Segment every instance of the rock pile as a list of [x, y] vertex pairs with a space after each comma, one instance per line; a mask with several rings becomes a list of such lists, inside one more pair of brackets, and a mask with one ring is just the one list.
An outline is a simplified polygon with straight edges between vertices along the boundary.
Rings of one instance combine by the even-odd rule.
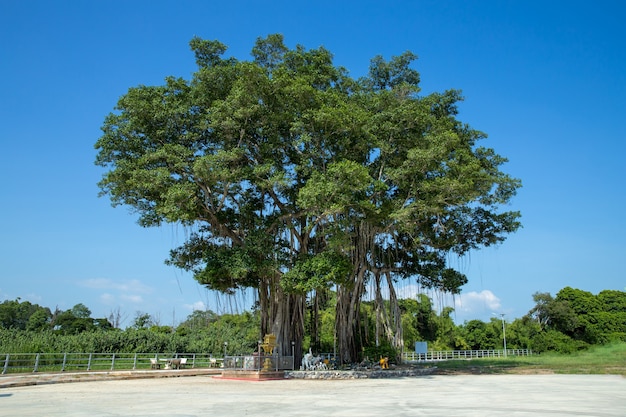
[[409, 368], [405, 369], [375, 370], [329, 370], [307, 371], [285, 371], [285, 378], [290, 379], [319, 379], [323, 380], [338, 379], [393, 378], [406, 377], [413, 377], [433, 374], [437, 367], [431, 367], [429, 368]]

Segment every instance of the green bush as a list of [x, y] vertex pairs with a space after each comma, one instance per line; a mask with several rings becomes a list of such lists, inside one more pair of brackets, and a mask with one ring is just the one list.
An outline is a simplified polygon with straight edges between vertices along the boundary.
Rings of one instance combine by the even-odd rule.
[[366, 359], [372, 362], [377, 362], [381, 358], [388, 357], [390, 363], [396, 363], [399, 356], [397, 350], [388, 344], [383, 344], [379, 346], [372, 346], [364, 347], [363, 352], [363, 358], [361, 359]]
[[536, 353], [542, 353], [551, 351], [561, 353], [573, 353], [580, 350], [586, 349], [589, 345], [582, 341], [573, 339], [570, 337], [562, 333], [555, 330], [550, 330], [541, 332], [535, 335], [532, 340], [532, 350]]

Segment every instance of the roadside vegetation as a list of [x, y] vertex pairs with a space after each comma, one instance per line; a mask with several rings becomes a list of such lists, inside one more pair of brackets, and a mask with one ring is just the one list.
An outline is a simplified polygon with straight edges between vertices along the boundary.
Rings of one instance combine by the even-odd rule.
[[[228, 354], [249, 354], [257, 349], [258, 340], [262, 339], [259, 313], [256, 309], [239, 314], [217, 314], [211, 311], [195, 311], [175, 326], [165, 325], [147, 313], [137, 312], [130, 324], [122, 330], [120, 323], [121, 311], [115, 311], [105, 318], [93, 318], [85, 305], [79, 304], [66, 311], [54, 310], [17, 299], [0, 302], [0, 353], [74, 353], [81, 352], [104, 353], [202, 353], [220, 356], [226, 350]], [[504, 322], [508, 349], [531, 349], [533, 356], [448, 361], [437, 363], [438, 372], [449, 373], [542, 373], [607, 373], [624, 375], [626, 366], [626, 292], [607, 290], [596, 295], [566, 286], [554, 296], [546, 293], [536, 293], [533, 297], [536, 304], [525, 316]], [[454, 310], [449, 307], [437, 312], [428, 296], [422, 295], [414, 299], [399, 300], [405, 351], [413, 351], [416, 341], [426, 341], [430, 350], [476, 350], [503, 349], [503, 324], [499, 316], [487, 322], [472, 320], [456, 325], [453, 319]], [[358, 331], [363, 343], [362, 358], [389, 357], [392, 363], [399, 363], [399, 354], [386, 339], [379, 323], [380, 312], [374, 302], [364, 302], [361, 307], [361, 326]], [[317, 314], [307, 314], [305, 325], [307, 332], [303, 345], [303, 352], [312, 349], [314, 353], [333, 353], [334, 298], [330, 297], [316, 307]]]

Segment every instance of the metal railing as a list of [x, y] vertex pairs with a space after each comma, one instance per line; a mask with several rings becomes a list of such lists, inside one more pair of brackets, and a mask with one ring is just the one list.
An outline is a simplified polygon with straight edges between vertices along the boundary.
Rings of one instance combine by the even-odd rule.
[[284, 370], [294, 370], [294, 356], [260, 355], [256, 355], [229, 356], [225, 356], [223, 362], [223, 367], [227, 369], [248, 370], [252, 371], [265, 370], [279, 371]]
[[[247, 355], [216, 357], [210, 354], [198, 353], [175, 353], [171, 354], [163, 353], [14, 353], [12, 354], [0, 354], [0, 368], [2, 374], [13, 373], [81, 371], [145, 370], [152, 369], [151, 360], [157, 359], [157, 363], [165, 364], [168, 359], [179, 358], [187, 358], [185, 366], [189, 368], [218, 368], [252, 370], [288, 370], [296, 368], [293, 356]], [[526, 349], [507, 349], [505, 355], [504, 350], [466, 350], [444, 351], [430, 351], [426, 353], [403, 352], [402, 361], [406, 363], [415, 362], [514, 356], [527, 356], [532, 355], [532, 350]], [[324, 358], [332, 359], [333, 353], [323, 354]]]
[[169, 358], [187, 358], [185, 366], [189, 368], [209, 368], [222, 366], [223, 358], [216, 358], [209, 354], [195, 353], [176, 353], [172, 354], [160, 353], [17, 353], [0, 355], [0, 367], [2, 374], [13, 373], [36, 372], [92, 371], [133, 370], [148, 369], [152, 368], [151, 360], [157, 359], [157, 363], [165, 364]]
[[426, 353], [407, 352], [403, 352], [402, 356], [403, 362], [437, 361], [442, 360], [467, 359], [496, 357], [519, 356], [529, 356], [533, 354], [531, 349], [507, 349], [506, 352], [503, 350], [462, 350], [440, 351], [430, 351]]

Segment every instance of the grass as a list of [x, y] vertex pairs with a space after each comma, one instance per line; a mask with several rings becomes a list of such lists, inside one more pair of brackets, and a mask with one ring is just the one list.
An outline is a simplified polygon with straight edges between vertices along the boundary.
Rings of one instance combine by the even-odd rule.
[[562, 374], [616, 374], [626, 377], [626, 343], [616, 343], [608, 345], [599, 346], [572, 354], [561, 354], [549, 353], [525, 357], [511, 356], [504, 358], [491, 358], [464, 360], [453, 360], [437, 362], [438, 373], [445, 374], [465, 373], [484, 374], [502, 374], [506, 373], [531, 374], [557, 373]]

